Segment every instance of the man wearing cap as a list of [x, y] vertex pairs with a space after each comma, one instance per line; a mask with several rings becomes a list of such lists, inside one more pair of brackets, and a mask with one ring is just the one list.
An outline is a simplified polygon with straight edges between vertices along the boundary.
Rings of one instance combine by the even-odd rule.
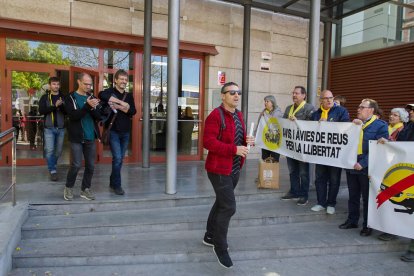
[[[315, 184], [317, 195], [317, 204], [310, 209], [313, 211], [318, 212], [326, 209], [326, 213], [331, 215], [335, 213], [336, 198], [339, 190], [341, 174], [341, 168], [317, 164], [315, 166]], [[320, 100], [321, 104], [319, 109], [312, 114], [312, 120], [315, 121], [340, 122], [349, 122], [350, 119], [348, 111], [343, 107], [335, 104], [332, 92], [328, 90], [323, 90], [320, 95]]]
[[246, 130], [243, 115], [237, 108], [238, 104], [240, 100], [241, 92], [237, 84], [232, 81], [223, 85], [221, 92], [222, 104], [211, 112], [206, 119], [203, 140], [203, 145], [208, 151], [205, 167], [216, 196], [216, 199], [209, 213], [205, 235], [202, 243], [208, 246], [212, 246], [219, 263], [226, 268], [231, 268], [233, 264], [228, 252], [227, 234], [230, 220], [236, 211], [236, 203], [234, 191], [239, 179], [241, 169], [245, 159], [249, 151], [247, 144], [254, 145], [254, 136], [246, 137]]
[[[297, 160], [287, 157], [287, 162], [289, 171], [290, 181], [290, 189], [285, 195], [280, 198], [283, 200], [297, 200], [297, 205], [305, 205], [308, 203], [309, 181], [309, 163]], [[301, 86], [296, 86], [292, 92], [292, 96], [293, 104], [288, 106], [285, 111], [283, 118], [287, 118], [291, 120], [310, 120], [312, 112], [314, 111], [314, 107], [310, 104], [306, 102], [306, 89]]]

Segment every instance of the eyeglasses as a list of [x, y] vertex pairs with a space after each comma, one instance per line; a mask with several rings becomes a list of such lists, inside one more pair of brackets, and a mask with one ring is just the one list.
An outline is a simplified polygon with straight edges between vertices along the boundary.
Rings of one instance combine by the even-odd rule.
[[243, 93], [239, 90], [227, 90], [229, 91], [224, 91], [223, 94], [229, 93], [232, 97], [233, 96], [237, 93], [239, 96]]
[[88, 86], [92, 86], [94, 84], [88, 83], [84, 83], [82, 82], [83, 85]]
[[372, 108], [373, 107], [365, 106], [359, 106], [358, 109]]
[[324, 100], [333, 100], [333, 97], [322, 97], [319, 99]]

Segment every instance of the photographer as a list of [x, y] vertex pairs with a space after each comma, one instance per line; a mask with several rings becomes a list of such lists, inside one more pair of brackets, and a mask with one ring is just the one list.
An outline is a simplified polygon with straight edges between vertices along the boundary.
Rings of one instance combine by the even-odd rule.
[[136, 114], [136, 110], [132, 93], [128, 93], [126, 89], [128, 82], [128, 73], [121, 69], [116, 72], [114, 78], [114, 86], [100, 92], [99, 97], [103, 102], [108, 104], [112, 110], [110, 117], [106, 120], [104, 128], [110, 127], [109, 136], [109, 143], [112, 155], [112, 168], [109, 185], [112, 192], [113, 192], [117, 195], [124, 195], [124, 191], [121, 186], [121, 170], [125, 153], [128, 147], [131, 128], [131, 122], [132, 116]]
[[69, 119], [69, 123], [67, 128], [68, 132], [69, 140], [71, 144], [71, 154], [72, 160], [68, 171], [66, 184], [64, 190], [64, 200], [73, 200], [73, 187], [75, 183], [78, 172], [82, 164], [82, 153], [85, 161], [85, 168], [81, 188], [80, 197], [89, 200], [94, 200], [95, 197], [91, 191], [91, 182], [94, 171], [94, 167], [96, 151], [95, 139], [100, 138], [97, 122], [101, 119], [101, 108], [98, 108], [100, 100], [89, 94], [93, 84], [91, 76], [85, 73], [80, 73], [77, 79], [78, 89], [67, 96], [64, 101], [64, 105]]

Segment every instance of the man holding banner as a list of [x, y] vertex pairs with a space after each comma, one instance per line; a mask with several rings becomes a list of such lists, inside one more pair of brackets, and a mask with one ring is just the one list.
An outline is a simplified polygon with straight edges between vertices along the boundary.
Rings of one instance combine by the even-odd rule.
[[[305, 205], [308, 203], [309, 181], [309, 164], [289, 157], [287, 157], [287, 162], [289, 171], [291, 187], [288, 193], [281, 197], [282, 200], [297, 200], [297, 205]], [[306, 89], [301, 86], [296, 86], [292, 92], [292, 96], [293, 104], [288, 106], [285, 111], [283, 118], [287, 118], [293, 121], [298, 120], [310, 120], [312, 112], [314, 111], [314, 107], [310, 104], [306, 102]]]
[[375, 140], [388, 137], [388, 128], [386, 122], [379, 120], [375, 114], [379, 108], [377, 102], [371, 99], [364, 99], [359, 106], [357, 112], [357, 118], [353, 122], [356, 124], [362, 124], [362, 131], [360, 132], [357, 161], [354, 166], [354, 168], [346, 172], [349, 195], [348, 206], [348, 218], [343, 224], [339, 225], [339, 229], [346, 229], [357, 228], [360, 215], [360, 199], [362, 194], [363, 204], [363, 227], [359, 234], [362, 236], [368, 236], [372, 234], [372, 229], [367, 227], [368, 207], [369, 184], [368, 171], [368, 162], [369, 140]]
[[[326, 209], [327, 214], [334, 214], [335, 212], [336, 199], [339, 190], [341, 173], [342, 168], [325, 165], [316, 164], [315, 169], [315, 183], [317, 195], [317, 204], [310, 209], [313, 211], [318, 212]], [[321, 92], [320, 98], [321, 104], [319, 109], [312, 114], [312, 120], [315, 121], [340, 122], [350, 122], [349, 113], [344, 107], [334, 104], [334, 98], [332, 92], [328, 90], [325, 90]], [[328, 181], [329, 183], [329, 190], [328, 187]]]

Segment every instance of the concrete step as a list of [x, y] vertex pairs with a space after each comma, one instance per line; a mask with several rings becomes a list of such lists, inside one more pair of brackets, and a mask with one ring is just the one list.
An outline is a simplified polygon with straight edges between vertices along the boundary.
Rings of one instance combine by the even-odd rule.
[[[187, 196], [183, 195], [170, 195], [162, 194], [146, 195], [142, 198], [137, 198], [132, 195], [125, 195], [125, 197], [118, 197], [115, 199], [109, 199], [90, 201], [86, 201], [77, 197], [73, 201], [69, 202], [64, 200], [41, 202], [43, 201], [31, 202], [29, 210], [30, 217], [38, 216], [61, 215], [67, 213], [73, 214], [78, 213], [100, 212], [130, 210], [161, 208], [166, 208], [183, 206], [204, 205], [211, 205], [214, 201], [214, 194], [210, 192], [208, 195]], [[279, 199], [284, 192], [278, 190], [258, 189], [257, 192], [245, 191], [236, 192], [236, 200], [239, 202], [275, 199]]]
[[[212, 202], [208, 205], [204, 204], [197, 205], [146, 209], [97, 212], [92, 212], [77, 214], [67, 213], [63, 215], [33, 216], [29, 218], [22, 228], [22, 239], [29, 239], [51, 237], [81, 236], [90, 235], [107, 235], [128, 234], [142, 232], [159, 232], [204, 229]], [[328, 215], [324, 212], [314, 212], [310, 210], [311, 205], [299, 206], [293, 201], [286, 202], [274, 197], [270, 199], [252, 200], [240, 200], [237, 204], [237, 211], [231, 222], [231, 227], [267, 225], [272, 225], [284, 223], [328, 220], [333, 217], [345, 220], [346, 211], [345, 202], [337, 204], [337, 212], [335, 216]]]
[[322, 256], [310, 256], [286, 258], [272, 258], [272, 256], [258, 260], [235, 260], [233, 268], [227, 270], [221, 267], [216, 261], [208, 262], [197, 262], [177, 263], [121, 265], [58, 267], [22, 268], [14, 269], [8, 276], [42, 276], [46, 275], [61, 276], [109, 276], [142, 275], [160, 276], [169, 275], [191, 276], [196, 275], [214, 276], [218, 275], [239, 276], [261, 276], [265, 275], [270, 276], [283, 275], [306, 276], [335, 275], [386, 275], [401, 276], [412, 275], [413, 268], [412, 263], [406, 263], [399, 260], [400, 252], [385, 252], [377, 253], [349, 254], [345, 256], [341, 254], [334, 254]]
[[[204, 246], [201, 242], [204, 230], [186, 230], [169, 232], [128, 234], [127, 235], [68, 237], [22, 240], [17, 251], [13, 255], [13, 267], [20, 268], [74, 266], [87, 266], [178, 263], [209, 262], [216, 261], [211, 247]], [[322, 221], [273, 225], [242, 227], [231, 227], [229, 231], [229, 240], [230, 254], [234, 261], [256, 260], [311, 256], [328, 256], [334, 254], [376, 253], [387, 252], [401, 252], [405, 250], [408, 243], [407, 239], [402, 238], [389, 242], [380, 241], [375, 236], [367, 237], [360, 237], [358, 229], [342, 230], [337, 227], [343, 220], [334, 219], [330, 221]]]

